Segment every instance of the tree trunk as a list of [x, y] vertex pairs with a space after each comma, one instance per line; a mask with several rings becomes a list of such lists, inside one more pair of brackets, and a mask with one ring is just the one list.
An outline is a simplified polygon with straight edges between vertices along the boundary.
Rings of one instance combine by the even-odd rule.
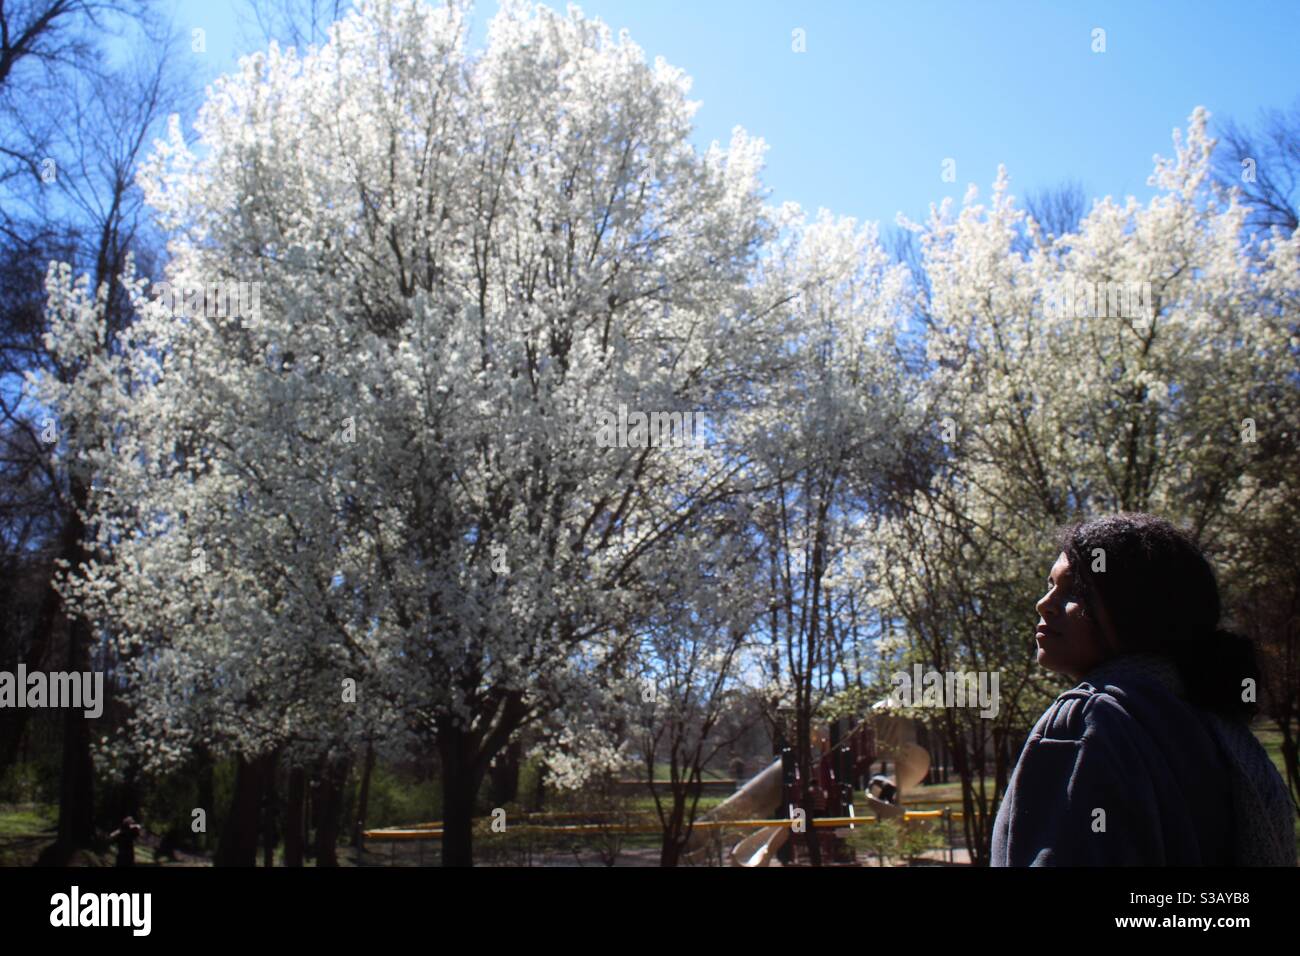
[[359, 852], [363, 844], [363, 832], [367, 820], [370, 784], [375, 762], [375, 752], [372, 744], [368, 744], [365, 757], [358, 801], [358, 805], [353, 833], [353, 843]]
[[662, 843], [660, 867], [677, 867], [680, 856], [681, 845], [674, 835], [665, 832]]
[[448, 867], [467, 867], [473, 865], [472, 824], [478, 790], [484, 773], [477, 767], [472, 745], [464, 731], [445, 723], [438, 728], [438, 743], [442, 767], [443, 818], [442, 865]]
[[205, 747], [198, 750], [197, 785], [198, 807], [204, 811], [205, 821], [205, 828], [203, 832], [192, 834], [199, 849], [206, 851], [210, 847], [211, 843], [206, 827], [206, 818], [215, 818], [215, 808], [214, 779], [215, 763], [211, 754]]
[[545, 792], [545, 786], [546, 764], [538, 762], [537, 767], [537, 773], [531, 805], [530, 812], [539, 813], [543, 811]]
[[259, 802], [264, 789], [269, 757], [263, 756], [249, 760], [239, 756], [231, 807], [222, 831], [214, 863], [218, 866], [256, 867], [259, 830]]
[[815, 782], [811, 750], [811, 736], [812, 726], [811, 715], [805, 712], [805, 708], [801, 706], [797, 715], [797, 752], [802, 789], [800, 796], [802, 807], [804, 811], [805, 837], [810, 862], [812, 866], [818, 867], [822, 865], [821, 850], [817, 829], [813, 824], [816, 809], [811, 798], [812, 788]]
[[[94, 835], [94, 771], [91, 753], [91, 734], [88, 721], [81, 709], [69, 709], [65, 712], [58, 834], [58, 842], [68, 847], [82, 847], [91, 845]], [[67, 670], [75, 673], [90, 672], [91, 629], [83, 619], [75, 618], [69, 622], [69, 638]]]
[[337, 849], [338, 837], [340, 830], [343, 790], [351, 769], [351, 759], [342, 761], [328, 761], [324, 763], [318, 794], [319, 806], [319, 816], [316, 834], [316, 866], [321, 867], [338, 867]]
[[[65, 847], [88, 846], [94, 839], [94, 778], [90, 728], [82, 710], [68, 709], [65, 714], [58, 833], [58, 842]], [[61, 556], [73, 570], [80, 567], [89, 556], [84, 546], [85, 527], [80, 514], [87, 504], [89, 489], [83, 480], [73, 475], [70, 479], [70, 493], [73, 509], [64, 526], [61, 544]], [[68, 646], [66, 669], [71, 672], [89, 672], [91, 668], [91, 652], [93, 637], [89, 623], [79, 616], [67, 614], [65, 609], [64, 616], [68, 627]], [[64, 609], [61, 599], [58, 607]]]
[[261, 802], [263, 846], [263, 868], [272, 868], [274, 864], [274, 850], [278, 842], [277, 824], [279, 812], [276, 782], [278, 754], [274, 754], [269, 757], [265, 775], [265, 788]]
[[686, 793], [674, 787], [670, 815], [662, 835], [660, 867], [674, 867], [678, 865], [684, 843], [682, 836], [684, 825]]
[[511, 742], [499, 756], [489, 771], [489, 776], [493, 805], [498, 808], [517, 801], [522, 749], [522, 744], [517, 740]]
[[119, 792], [118, 801], [118, 808], [113, 816], [119, 819], [128, 815], [139, 822], [142, 817], [139, 767], [132, 761], [125, 775], [125, 779]]
[[[27, 673], [45, 670], [47, 651], [54, 643], [51, 639], [56, 626], [61, 605], [60, 598], [54, 582], [54, 570], [50, 569], [50, 575], [33, 629], [31, 643], [24, 661]], [[20, 746], [24, 741], [27, 722], [31, 708], [4, 708], [0, 713], [0, 778], [15, 760]]]
[[289, 867], [302, 867], [304, 863], [305, 833], [304, 835], [306, 784], [306, 774], [303, 768], [295, 766], [290, 769], [288, 788], [284, 837], [285, 846], [284, 855], [284, 866]]

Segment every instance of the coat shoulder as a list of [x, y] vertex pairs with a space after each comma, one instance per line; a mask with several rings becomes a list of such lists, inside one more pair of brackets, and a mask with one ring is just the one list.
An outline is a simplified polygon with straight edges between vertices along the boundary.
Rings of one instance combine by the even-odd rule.
[[1080, 740], [1103, 726], [1116, 726], [1132, 720], [1122, 701], [1109, 691], [1085, 682], [1060, 694], [1049, 708], [1044, 712], [1031, 736], [1047, 740]]

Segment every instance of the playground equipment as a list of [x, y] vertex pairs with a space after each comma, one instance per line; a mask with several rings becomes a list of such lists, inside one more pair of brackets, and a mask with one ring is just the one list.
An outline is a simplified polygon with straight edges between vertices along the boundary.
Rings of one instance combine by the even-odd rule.
[[[815, 839], [823, 862], [852, 862], [855, 851], [845, 838], [856, 825], [892, 819], [904, 823], [920, 819], [947, 824], [952, 845], [951, 821], [962, 813], [949, 810], [906, 811], [902, 804], [903, 794], [926, 779], [931, 762], [929, 753], [917, 743], [917, 722], [898, 714], [887, 699], [874, 706], [862, 722], [849, 718], [813, 729], [813, 766], [810, 780], [802, 779], [793, 748], [783, 747], [780, 756], [722, 803], [695, 819], [684, 855], [689, 862], [703, 863], [718, 839], [724, 846], [736, 840], [724, 857], [730, 865], [750, 867], [769, 866], [774, 858], [795, 863], [809, 854], [809, 840]], [[662, 824], [656, 819], [593, 822], [586, 813], [527, 815], [510, 827], [513, 834], [550, 833], [575, 836], [613, 832], [660, 833]], [[365, 840], [388, 841], [390, 861], [395, 858], [395, 842], [436, 840], [442, 837], [441, 823], [364, 831]], [[883, 760], [885, 766], [875, 775], [871, 770]]]
[[[793, 859], [807, 850], [803, 829], [816, 834], [823, 860], [853, 860], [853, 851], [843, 838], [853, 826], [817, 828], [812, 821], [818, 818], [856, 818], [854, 793], [861, 789], [864, 803], [879, 820], [904, 817], [901, 801], [903, 793], [925, 779], [930, 767], [930, 754], [916, 742], [916, 722], [889, 712], [888, 701], [876, 706], [868, 719], [858, 724], [850, 717], [814, 731], [814, 767], [811, 780], [802, 780], [792, 747], [783, 748], [780, 756], [727, 800], [701, 817], [706, 826], [693, 833], [686, 854], [697, 862], [708, 850], [708, 834], [727, 821], [780, 818], [792, 823], [768, 826], [746, 835], [729, 851], [731, 865], [751, 867], [768, 866], [777, 855]], [[871, 766], [879, 760], [893, 765], [893, 776], [882, 773], [867, 779]], [[795, 826], [802, 810], [803, 827]]]

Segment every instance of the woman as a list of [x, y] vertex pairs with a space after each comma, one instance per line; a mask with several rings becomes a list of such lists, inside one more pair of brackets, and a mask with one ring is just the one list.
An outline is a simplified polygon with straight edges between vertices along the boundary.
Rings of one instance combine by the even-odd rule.
[[1167, 522], [1147, 514], [1122, 513], [1072, 525], [1060, 535], [1060, 554], [1050, 572], [1047, 593], [1038, 601], [1037, 660], [1043, 667], [1069, 676], [1078, 686], [1062, 694], [1036, 723], [1014, 770], [993, 827], [992, 866], [1103, 865], [1296, 865], [1292, 801], [1277, 770], [1247, 726], [1256, 709], [1253, 691], [1258, 677], [1251, 642], [1219, 628], [1220, 600], [1213, 570], [1192, 539]]

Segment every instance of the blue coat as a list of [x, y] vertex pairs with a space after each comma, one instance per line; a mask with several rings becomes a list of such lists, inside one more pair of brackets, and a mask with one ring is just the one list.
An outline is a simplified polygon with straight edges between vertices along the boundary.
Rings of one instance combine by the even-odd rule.
[[1130, 655], [1100, 664], [1074, 688], [1061, 694], [1035, 725], [1012, 774], [993, 827], [991, 866], [1126, 866], [1296, 865], [1292, 803], [1280, 775], [1248, 728], [1200, 710], [1182, 697], [1182, 684], [1172, 663], [1149, 655]]

